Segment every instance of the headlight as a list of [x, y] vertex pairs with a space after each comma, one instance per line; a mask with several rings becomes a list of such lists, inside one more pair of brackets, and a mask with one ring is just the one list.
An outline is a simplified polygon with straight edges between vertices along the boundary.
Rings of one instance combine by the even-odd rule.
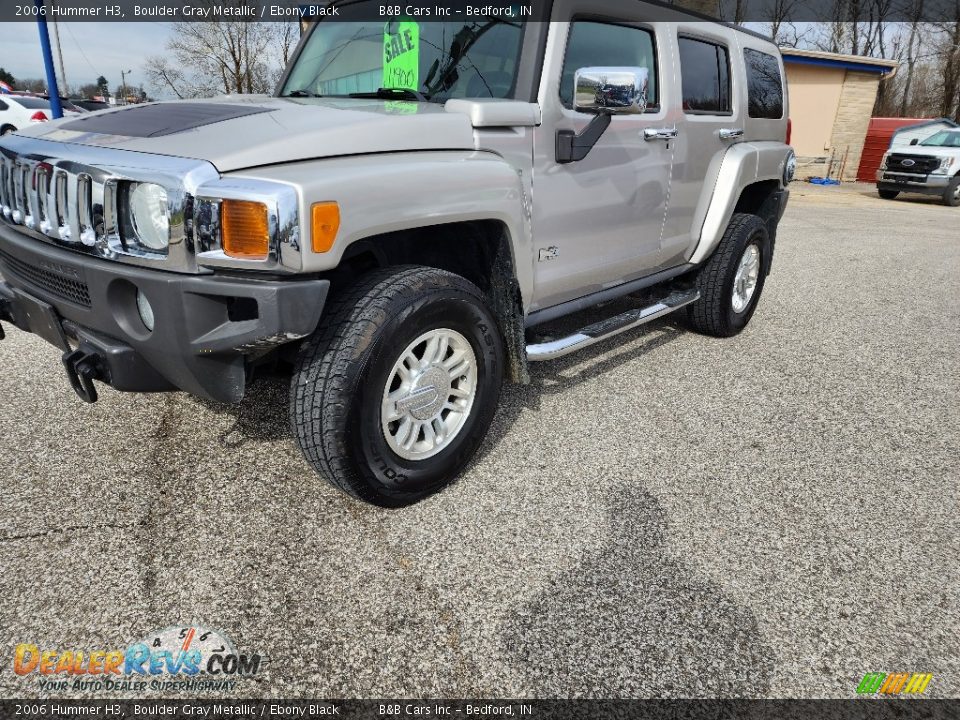
[[950, 170], [955, 162], [955, 157], [946, 157], [941, 159], [939, 167], [932, 172], [940, 174], [949, 174]]
[[880, 169], [886, 169], [889, 156], [891, 155], [890, 151], [888, 151], [883, 154], [880, 164]]
[[136, 242], [148, 250], [156, 252], [165, 252], [169, 244], [169, 216], [167, 191], [161, 186], [150, 183], [137, 183], [129, 185], [127, 200], [130, 225]]

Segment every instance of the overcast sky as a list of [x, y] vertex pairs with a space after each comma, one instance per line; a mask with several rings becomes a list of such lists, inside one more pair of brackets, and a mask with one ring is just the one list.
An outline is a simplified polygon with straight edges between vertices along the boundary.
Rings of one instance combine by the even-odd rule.
[[[60, 23], [58, 25], [67, 83], [74, 87], [95, 82], [99, 75], [106, 76], [112, 91], [121, 81], [120, 71], [132, 70], [133, 74], [127, 76], [127, 83], [138, 87], [142, 82], [149, 93], [156, 94], [156, 90], [147, 87], [141, 64], [147, 56], [161, 53], [172, 28], [162, 23]], [[15, 23], [0, 23], [0, 66], [9, 71], [16, 78], [45, 78], [37, 25], [29, 22]]]

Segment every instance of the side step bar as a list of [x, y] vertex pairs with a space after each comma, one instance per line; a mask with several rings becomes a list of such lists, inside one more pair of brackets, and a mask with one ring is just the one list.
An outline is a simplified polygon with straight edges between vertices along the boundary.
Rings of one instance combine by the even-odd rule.
[[634, 309], [608, 319], [592, 324], [569, 336], [548, 342], [528, 345], [526, 349], [529, 361], [549, 361], [570, 354], [669, 314], [698, 300], [700, 295], [698, 290], [683, 290], [674, 292], [665, 298], [650, 306]]

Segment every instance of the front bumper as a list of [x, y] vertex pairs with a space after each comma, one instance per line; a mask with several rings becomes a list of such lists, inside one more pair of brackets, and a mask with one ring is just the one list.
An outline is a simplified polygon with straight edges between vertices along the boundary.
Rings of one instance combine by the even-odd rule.
[[934, 195], [942, 195], [949, 185], [951, 180], [949, 176], [937, 174], [920, 174], [897, 172], [881, 169], [876, 172], [877, 185], [878, 189], [905, 192], [910, 192]]
[[[181, 390], [216, 401], [237, 403], [245, 394], [247, 359], [278, 345], [310, 335], [317, 327], [329, 287], [329, 280], [263, 280], [248, 276], [188, 275], [158, 271], [110, 262], [39, 243], [0, 223], [0, 319], [43, 337], [67, 353], [78, 349], [84, 351], [90, 375], [122, 391], [143, 392]], [[137, 290], [144, 294], [153, 308], [156, 328], [151, 332], [143, 325], [136, 303]]]

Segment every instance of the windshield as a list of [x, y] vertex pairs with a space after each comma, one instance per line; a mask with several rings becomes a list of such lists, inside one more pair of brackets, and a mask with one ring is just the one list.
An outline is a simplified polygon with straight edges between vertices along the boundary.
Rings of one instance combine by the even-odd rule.
[[960, 129], [953, 131], [941, 131], [922, 141], [920, 145], [926, 146], [943, 147], [960, 148]]
[[[321, 21], [313, 30], [280, 94], [284, 96], [325, 96], [376, 95], [382, 88], [381, 97], [395, 93], [399, 96], [441, 102], [453, 98], [512, 98], [514, 93], [523, 31], [523, 24], [497, 21], [459, 22], [415, 22], [411, 20], [364, 22], [341, 21]], [[349, 19], [351, 6], [345, 6], [340, 16]]]

